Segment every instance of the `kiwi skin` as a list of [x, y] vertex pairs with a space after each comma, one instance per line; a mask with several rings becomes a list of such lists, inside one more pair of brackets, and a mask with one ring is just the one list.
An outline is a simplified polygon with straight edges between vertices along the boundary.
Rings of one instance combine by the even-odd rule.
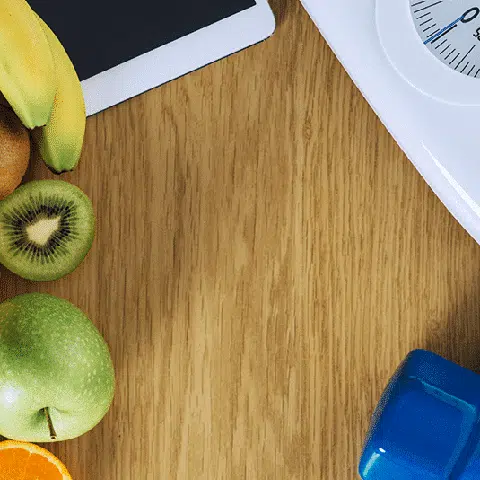
[[[33, 180], [22, 185], [6, 198], [0, 201], [0, 263], [10, 271], [25, 279], [35, 281], [52, 281], [57, 280], [70, 274], [82, 263], [92, 246], [95, 235], [96, 221], [91, 201], [80, 188], [66, 181], [54, 179], [55, 180]], [[11, 226], [8, 222], [8, 218], [13, 211], [23, 207], [33, 198], [39, 197], [46, 198], [53, 196], [74, 202], [77, 221], [75, 225], [76, 237], [71, 235], [67, 244], [68, 253], [51, 257], [49, 261], [35, 263], [25, 254], [21, 252], [15, 254], [11, 252], [12, 247]]]
[[14, 112], [0, 102], [0, 200], [6, 197], [14, 191], [21, 183], [22, 179], [26, 172], [30, 161], [31, 149], [31, 140], [28, 132]]

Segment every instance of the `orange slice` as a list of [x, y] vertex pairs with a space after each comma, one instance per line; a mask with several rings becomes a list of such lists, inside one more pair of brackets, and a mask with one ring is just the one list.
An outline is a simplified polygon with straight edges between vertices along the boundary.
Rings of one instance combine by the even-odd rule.
[[7, 440], [0, 442], [0, 480], [72, 480], [64, 464], [49, 451], [36, 445], [26, 442]]

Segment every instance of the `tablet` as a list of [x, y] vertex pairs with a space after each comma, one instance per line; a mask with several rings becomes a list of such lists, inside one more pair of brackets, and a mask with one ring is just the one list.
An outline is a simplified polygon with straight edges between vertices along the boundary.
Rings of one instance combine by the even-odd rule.
[[51, 28], [63, 44], [75, 67], [82, 84], [88, 116], [92, 115], [195, 70], [264, 40], [273, 34], [275, 27], [274, 16], [266, 0], [85, 0], [73, 2], [62, 0], [29, 0], [30, 5]]

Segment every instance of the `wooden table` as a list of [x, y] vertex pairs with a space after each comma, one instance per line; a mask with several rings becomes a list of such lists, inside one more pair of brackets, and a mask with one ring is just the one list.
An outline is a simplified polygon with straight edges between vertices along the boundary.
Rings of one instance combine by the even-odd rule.
[[[267, 41], [88, 119], [84, 154], [77, 170], [63, 177], [84, 189], [94, 202], [99, 226], [94, 245], [86, 260], [73, 274], [55, 283], [33, 284], [2, 271], [2, 297], [30, 291], [44, 291], [70, 299], [90, 316], [110, 344], [119, 383], [113, 406], [100, 425], [79, 439], [49, 446], [70, 468], [74, 480], [303, 479], [340, 480], [357, 478], [357, 463], [370, 415], [389, 377], [407, 352], [416, 347], [429, 348], [472, 369], [480, 369], [480, 248], [455, 221], [399, 149], [350, 80], [297, 0], [272, 0], [278, 23], [276, 34]], [[28, 178], [53, 178], [39, 161], [33, 165]]]

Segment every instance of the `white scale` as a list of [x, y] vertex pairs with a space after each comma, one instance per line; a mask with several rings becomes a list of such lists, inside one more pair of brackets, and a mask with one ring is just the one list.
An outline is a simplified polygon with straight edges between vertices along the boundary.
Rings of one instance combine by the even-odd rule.
[[476, 241], [480, 244], [480, 0], [301, 0], [304, 6], [338, 59], [390, 133], [432, 189], [454, 216]]

